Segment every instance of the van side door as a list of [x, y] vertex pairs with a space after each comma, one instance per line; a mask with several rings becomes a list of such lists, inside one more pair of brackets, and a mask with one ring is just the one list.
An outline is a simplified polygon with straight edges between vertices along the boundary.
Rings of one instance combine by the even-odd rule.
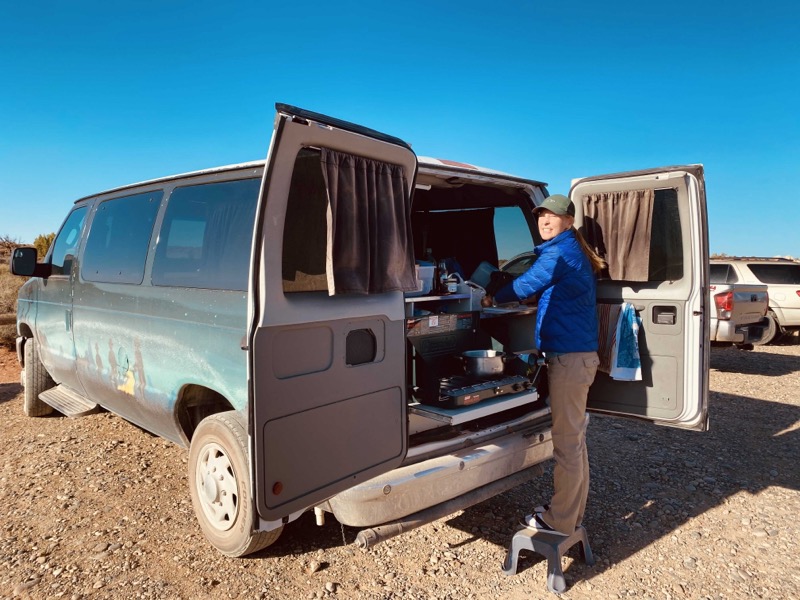
[[[410, 192], [414, 189], [417, 161], [409, 146], [400, 140], [358, 126], [279, 104], [258, 208], [250, 291], [248, 344], [251, 411], [250, 423], [257, 510], [263, 519], [275, 520], [312, 506], [345, 489], [400, 465], [407, 450], [404, 296], [400, 289], [363, 293], [337, 293], [332, 293], [330, 277], [340, 268], [385, 270], [370, 264], [358, 265], [360, 252], [349, 253], [355, 264], [337, 264], [335, 249], [341, 243], [357, 246], [364, 233], [376, 234], [374, 253], [395, 252], [390, 237], [373, 228], [379, 221], [390, 228], [410, 226]], [[345, 170], [332, 172], [330, 162], [320, 163], [330, 150], [355, 164], [355, 168], [393, 173], [394, 195], [374, 181], [352, 185], [367, 196], [376, 184], [378, 205], [340, 202], [337, 184], [344, 182]], [[359, 224], [343, 236], [333, 232], [343, 209]], [[413, 245], [406, 256], [413, 274]], [[395, 208], [389, 214], [380, 211], [389, 202]], [[395, 264], [405, 263], [400, 255]]]
[[[582, 179], [574, 182], [570, 195], [580, 217], [575, 221], [586, 238], [608, 260], [608, 271], [598, 282], [597, 296], [600, 325], [600, 347], [601, 367], [590, 390], [588, 402], [589, 410], [644, 419], [664, 425], [699, 430], [707, 430], [708, 362], [709, 358], [708, 293], [708, 239], [703, 170], [701, 165], [672, 167]], [[638, 318], [638, 347], [640, 363], [640, 380], [624, 380], [635, 372], [631, 351], [635, 348], [625, 330], [636, 323], [637, 319], [628, 320], [618, 334], [619, 306], [629, 302]], [[615, 343], [618, 357], [626, 357], [623, 369], [611, 371]]]

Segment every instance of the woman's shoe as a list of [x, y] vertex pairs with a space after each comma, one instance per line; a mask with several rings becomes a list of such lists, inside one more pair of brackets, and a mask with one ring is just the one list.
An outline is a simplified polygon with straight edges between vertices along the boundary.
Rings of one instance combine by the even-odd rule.
[[532, 529], [538, 532], [548, 533], [556, 535], [569, 536], [569, 534], [558, 531], [549, 526], [541, 517], [541, 513], [535, 512], [533, 514], [524, 516], [522, 523], [526, 528]]

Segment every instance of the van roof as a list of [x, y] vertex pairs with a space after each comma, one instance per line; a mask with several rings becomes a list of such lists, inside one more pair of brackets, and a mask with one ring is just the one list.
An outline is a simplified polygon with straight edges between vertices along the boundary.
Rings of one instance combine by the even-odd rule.
[[757, 261], [766, 262], [787, 262], [791, 263], [798, 262], [794, 259], [783, 257], [763, 257], [741, 256], [743, 257], [735, 256], [726, 257], [712, 258], [711, 257], [710, 262], [727, 262], [736, 261], [759, 262]]
[[[451, 171], [454, 175], [459, 174], [481, 175], [489, 177], [495, 177], [526, 184], [537, 186], [546, 186], [547, 184], [540, 181], [524, 178], [500, 171], [466, 163], [422, 156], [418, 156], [418, 163], [421, 171], [433, 170], [440, 171]], [[174, 180], [230, 171], [252, 169], [260, 169], [264, 167], [265, 159], [261, 160], [232, 164], [171, 175], [129, 184], [94, 193], [77, 199], [76, 203], [86, 199], [137, 187], [168, 182]]]

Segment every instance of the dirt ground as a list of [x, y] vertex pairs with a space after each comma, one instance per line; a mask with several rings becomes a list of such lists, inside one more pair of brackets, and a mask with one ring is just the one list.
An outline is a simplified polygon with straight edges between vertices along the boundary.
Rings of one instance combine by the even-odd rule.
[[[272, 547], [245, 559], [224, 558], [206, 543], [192, 513], [187, 485], [186, 451], [105, 412], [76, 419], [54, 416], [32, 420], [22, 416], [18, 367], [14, 353], [0, 348], [0, 566], [0, 597], [63, 598], [235, 598], [500, 599], [517, 600], [555, 597], [546, 590], [546, 561], [537, 554], [522, 552], [517, 574], [506, 577], [500, 567], [520, 516], [550, 495], [550, 468], [538, 480], [365, 551], [353, 546], [356, 530], [340, 526], [332, 517], [320, 528], [309, 513], [288, 526]], [[706, 433], [682, 431], [613, 418], [593, 417], [588, 433], [592, 480], [586, 525], [597, 564], [585, 566], [575, 548], [562, 560], [569, 587], [563, 598], [705, 599], [800, 598], [800, 470], [796, 464], [800, 448], [800, 345], [796, 342], [748, 351], [714, 348], [711, 357], [710, 393], [711, 431]]]

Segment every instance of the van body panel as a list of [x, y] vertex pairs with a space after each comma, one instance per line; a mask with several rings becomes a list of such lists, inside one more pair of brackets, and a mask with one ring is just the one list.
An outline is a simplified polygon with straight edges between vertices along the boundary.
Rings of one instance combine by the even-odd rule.
[[241, 348], [245, 328], [246, 294], [239, 291], [187, 289], [153, 286], [81, 282], [79, 286], [81, 302], [76, 306], [75, 335], [79, 358], [77, 368], [86, 396], [97, 400], [100, 405], [151, 431], [182, 445], [188, 443], [175, 416], [176, 405], [185, 385], [200, 386], [216, 392], [229, 401], [234, 408], [243, 410], [247, 404], [246, 355]]
[[[99, 195], [87, 226], [86, 237], [91, 237], [97, 212], [106, 202], [149, 194], [161, 199], [153, 224], [140, 283], [97, 282], [81, 268], [73, 279], [76, 315], [74, 335], [77, 357], [74, 367], [85, 395], [104, 407], [149, 430], [182, 445], [187, 445], [189, 432], [184, 431], [176, 412], [176, 406], [189, 385], [217, 393], [235, 409], [244, 410], [247, 403], [246, 354], [242, 349], [246, 327], [247, 298], [245, 277], [239, 290], [194, 287], [190, 276], [183, 279], [184, 285], [158, 285], [153, 282], [153, 267], [156, 255], [165, 256], [160, 246], [170, 241], [163, 217], [176, 190], [199, 189], [203, 186], [248, 181], [262, 174], [263, 168], [204, 172], [181, 180], [171, 180], [168, 185], [149, 183]], [[252, 186], [252, 206], [257, 203], [258, 187]], [[183, 270], [191, 274], [186, 264], [180, 263]]]
[[[264, 520], [275, 520], [312, 506], [341, 491], [398, 466], [406, 455], [407, 442], [404, 297], [401, 291], [361, 295], [329, 295], [322, 291], [283, 293], [284, 226], [296, 160], [302, 149], [328, 148], [404, 167], [408, 190], [413, 190], [417, 166], [415, 154], [401, 141], [378, 135], [309, 113], [297, 114], [279, 105], [258, 208], [253, 268], [251, 274], [250, 378], [252, 387], [251, 425], [257, 511]], [[361, 333], [375, 342], [371, 359], [357, 365], [347, 364], [348, 343]]]
[[671, 222], [655, 223], [653, 227], [672, 227], [681, 241], [666, 260], [680, 261], [666, 266], [681, 277], [673, 279], [657, 276], [653, 281], [639, 282], [613, 281], [609, 279], [598, 281], [597, 302], [627, 302], [633, 305], [640, 320], [639, 345], [642, 373], [641, 381], [615, 381], [607, 374], [599, 371], [590, 390], [588, 409], [639, 418], [670, 426], [701, 430], [707, 429], [708, 364], [709, 333], [707, 220], [702, 166], [690, 165], [582, 179], [574, 183], [570, 195], [576, 206], [576, 226], [583, 224], [583, 197], [590, 193], [635, 190], [669, 190], [668, 197], [659, 198], [656, 192], [656, 203], [669, 201]]

